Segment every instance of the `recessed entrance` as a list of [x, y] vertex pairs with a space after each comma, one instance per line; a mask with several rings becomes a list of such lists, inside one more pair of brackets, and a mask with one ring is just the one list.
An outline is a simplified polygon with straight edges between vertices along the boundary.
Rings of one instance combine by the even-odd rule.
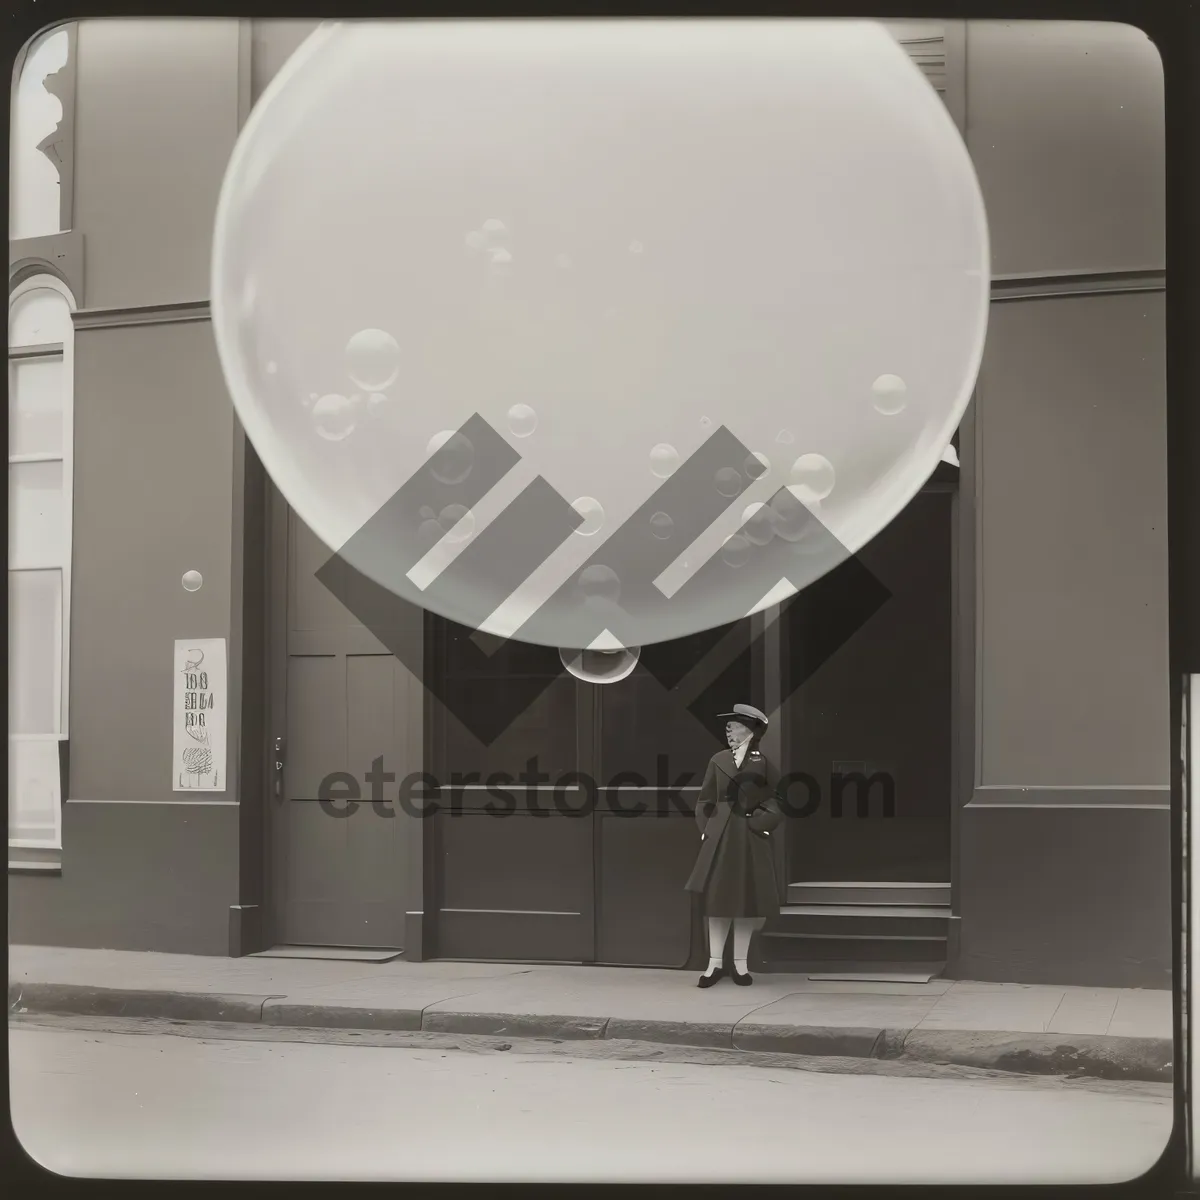
[[[784, 618], [762, 639], [762, 618], [644, 649], [633, 673], [610, 684], [587, 683], [565, 671], [557, 649], [507, 642], [481, 650], [470, 630], [413, 608], [416, 640], [424, 639], [423, 684], [313, 577], [329, 554], [276, 495], [272, 578], [281, 601], [273, 615], [273, 712], [285, 714], [283, 766], [267, 801], [269, 944], [403, 948], [420, 922], [423, 957], [684, 967], [699, 944], [692, 901], [683, 888], [698, 846], [691, 809], [708, 759], [722, 744], [716, 714], [738, 699], [773, 707], [772, 695], [788, 695], [797, 627]], [[951, 715], [951, 489], [928, 488], [857, 557], [892, 593], [872, 618], [782, 704], [768, 748], [783, 773], [805, 771], [819, 783], [820, 799], [810, 817], [790, 821], [777, 851], [783, 913], [759, 944], [768, 968], [806, 963], [944, 960], [950, 872]], [[396, 809], [396, 777], [418, 770], [428, 774], [409, 802], [436, 804], [436, 816], [415, 820]], [[355, 799], [320, 799], [336, 773], [355, 778]], [[395, 772], [377, 797], [369, 772]], [[495, 713], [507, 705], [513, 712], [496, 726]]]
[[[925, 489], [856, 558], [889, 590], [890, 598], [842, 648], [790, 694], [781, 711], [781, 755], [787, 770], [806, 773], [813, 782], [791, 793], [794, 805], [811, 809], [810, 815], [788, 822], [786, 844], [787, 901], [780, 919], [770, 927], [762, 953], [779, 965], [823, 964], [944, 963], [950, 907], [953, 676], [952, 573], [953, 487], [946, 483]], [[785, 621], [782, 636], [783, 693], [790, 691], [786, 673], [796, 658], [787, 641], [804, 633]]]

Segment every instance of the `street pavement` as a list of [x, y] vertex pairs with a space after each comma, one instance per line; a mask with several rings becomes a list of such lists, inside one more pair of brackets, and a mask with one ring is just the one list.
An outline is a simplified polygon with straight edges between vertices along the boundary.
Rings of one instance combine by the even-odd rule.
[[282, 1026], [642, 1040], [660, 1043], [997, 1067], [1026, 1073], [1085, 1074], [1106, 1078], [1169, 1081], [1173, 1072], [1172, 997], [1169, 991], [1026, 985], [936, 979], [923, 983], [811, 980], [804, 975], [762, 974], [750, 989], [725, 981], [708, 991], [696, 988], [694, 974], [681, 971], [587, 966], [533, 966], [526, 964], [392, 961], [381, 963], [257, 957], [230, 958], [15, 945], [10, 947], [9, 1012], [46, 1012], [230, 1021]]
[[847, 1063], [791, 1057], [616, 1042], [545, 1042], [460, 1035], [181, 1024], [136, 1019], [29, 1016], [10, 1020], [12, 1123], [26, 1152], [48, 1169], [67, 1175], [227, 1179], [565, 1182], [618, 1181], [749, 1183], [1110, 1183], [1136, 1178], [1155, 1165], [1170, 1137], [1173, 1113], [1169, 1084], [1023, 1078], [965, 1068], [922, 1068], [935, 1077], [917, 1077], [905, 1063]]

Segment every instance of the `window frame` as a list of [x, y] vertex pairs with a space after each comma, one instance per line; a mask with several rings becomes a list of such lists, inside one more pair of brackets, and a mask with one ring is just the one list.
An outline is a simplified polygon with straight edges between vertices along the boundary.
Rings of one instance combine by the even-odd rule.
[[[9, 454], [9, 487], [12, 487], [12, 465], [30, 462], [60, 462], [62, 466], [62, 506], [63, 518], [61, 562], [50, 565], [39, 562], [18, 565], [8, 562], [9, 578], [16, 572], [57, 569], [61, 572], [60, 609], [57, 630], [57, 659], [59, 667], [55, 690], [58, 712], [58, 731], [54, 733], [18, 734], [9, 731], [10, 753], [12, 743], [55, 743], [55, 762], [61, 762], [61, 746], [69, 740], [72, 561], [73, 557], [74, 436], [74, 337], [73, 320], [78, 305], [71, 289], [58, 276], [45, 271], [27, 277], [10, 291], [9, 310], [10, 328], [14, 306], [29, 292], [51, 290], [63, 298], [71, 324], [64, 342], [22, 346], [9, 344], [8, 354], [9, 370], [13, 363], [62, 356], [62, 442], [59, 453]], [[60, 773], [52, 839], [9, 837], [10, 849], [62, 849], [62, 781]], [[9, 394], [10, 418], [16, 397], [14, 388]]]

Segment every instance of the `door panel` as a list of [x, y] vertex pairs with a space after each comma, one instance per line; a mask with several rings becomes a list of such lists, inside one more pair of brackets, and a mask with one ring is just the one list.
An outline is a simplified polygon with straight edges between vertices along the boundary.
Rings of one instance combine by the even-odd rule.
[[695, 776], [692, 783], [698, 787], [708, 760], [722, 747], [721, 725], [714, 719], [708, 728], [641, 667], [623, 682], [603, 686], [600, 697], [600, 780], [607, 783], [620, 774], [633, 773], [653, 786], [662, 775], [672, 781], [685, 772]]
[[[821, 788], [820, 806], [809, 818], [788, 821], [788, 873], [790, 881], [946, 881], [950, 879], [951, 653], [951, 492], [920, 492], [906, 509], [856, 556], [891, 592], [891, 599], [786, 702], [783, 711], [786, 770], [810, 773]], [[833, 801], [833, 775], [860, 773], [868, 779], [879, 772], [894, 780], [894, 816], [886, 816], [882, 782], [869, 792], [866, 815], [860, 813], [855, 788], [844, 790], [840, 815]], [[792, 794], [793, 803], [802, 807], [807, 796], [802, 788]]]
[[276, 943], [294, 945], [403, 948], [403, 905], [395, 902], [396, 882], [404, 867], [406, 847], [396, 832], [398, 821], [379, 818], [371, 807], [363, 804], [344, 818], [332, 818], [315, 803], [292, 801], [279, 848], [285, 871], [283, 903], [277, 907]]
[[682, 888], [695, 862], [699, 839], [691, 817], [625, 817], [598, 811], [595, 822], [597, 877], [597, 961], [613, 965], [683, 967], [690, 958], [693, 898]]
[[[434, 630], [432, 641], [433, 670], [438, 672], [441, 700], [431, 700], [435, 747], [433, 770], [441, 783], [449, 784], [452, 773], [479, 773], [483, 781], [497, 771], [517, 778], [533, 758], [537, 769], [556, 779], [581, 768], [580, 718], [582, 685], [564, 671], [555, 649], [507, 641], [483, 659], [475, 650], [470, 629], [439, 618], [431, 618]], [[507, 704], [512, 723], [489, 744], [471, 732], [480, 728], [481, 709]], [[529, 702], [516, 698], [518, 688], [528, 681], [548, 681], [548, 685]], [[512, 691], [496, 692], [507, 682]]]
[[[275, 696], [273, 733], [285, 737], [283, 788], [269, 803], [268, 830], [272, 939], [274, 943], [403, 948], [409, 844], [415, 822], [396, 811], [396, 783], [386, 785], [375, 805], [366, 777], [376, 759], [399, 779], [420, 765], [414, 758], [413, 722], [420, 722], [420, 692], [408, 670], [314, 578], [331, 554], [277, 496], [272, 511], [274, 617], [285, 629], [283, 697]], [[321, 802], [322, 782], [338, 772], [355, 778], [360, 799]], [[333, 795], [346, 794], [341, 784]]]
[[438, 817], [439, 885], [437, 956], [454, 958], [584, 962], [593, 960], [592, 870], [591, 819], [515, 812], [503, 818], [476, 811]]
[[[555, 786], [565, 775], [587, 769], [590, 699], [586, 686], [564, 672], [555, 649], [513, 642], [493, 643], [493, 653], [481, 655], [468, 628], [427, 613], [430, 684], [425, 703], [431, 730], [429, 770], [440, 785], [433, 831], [435, 929], [434, 957], [495, 960], [586, 962], [594, 959], [594, 932], [591, 813], [570, 817], [555, 809]], [[501, 708], [509, 725], [492, 740], [476, 735], [490, 708]], [[563, 790], [559, 808], [583, 810], [578, 792]], [[488, 780], [497, 775], [507, 776], [499, 801], [488, 790]], [[532, 768], [544, 782], [530, 784], [519, 778]], [[531, 680], [546, 687], [523, 691]], [[460, 782], [474, 774], [478, 781]]]

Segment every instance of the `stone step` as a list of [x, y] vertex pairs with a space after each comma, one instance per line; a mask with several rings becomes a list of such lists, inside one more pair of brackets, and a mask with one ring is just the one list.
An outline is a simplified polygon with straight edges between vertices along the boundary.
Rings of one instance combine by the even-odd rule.
[[789, 884], [787, 891], [788, 904], [850, 904], [916, 906], [921, 905], [948, 906], [950, 898], [950, 883], [897, 881], [872, 882], [807, 881]]

